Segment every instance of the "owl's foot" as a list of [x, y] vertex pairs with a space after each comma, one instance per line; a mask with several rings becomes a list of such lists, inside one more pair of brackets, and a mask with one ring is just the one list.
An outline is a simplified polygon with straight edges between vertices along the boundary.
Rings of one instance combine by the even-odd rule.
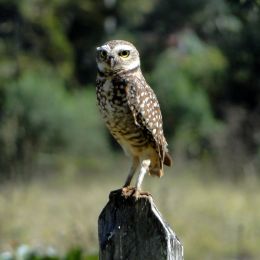
[[141, 197], [147, 197], [152, 195], [149, 192], [143, 191], [140, 190], [135, 187], [131, 187], [129, 186], [127, 187], [123, 187], [122, 190], [122, 194], [125, 198], [129, 197], [133, 197], [137, 200]]

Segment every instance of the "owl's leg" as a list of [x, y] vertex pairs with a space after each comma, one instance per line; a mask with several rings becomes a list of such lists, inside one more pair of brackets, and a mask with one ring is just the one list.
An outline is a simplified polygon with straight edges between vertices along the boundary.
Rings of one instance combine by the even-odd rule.
[[130, 183], [136, 169], [139, 164], [139, 159], [137, 165], [133, 162], [130, 173], [127, 178], [125, 185], [122, 190], [122, 195], [124, 195], [126, 197], [131, 196], [135, 197], [135, 198], [137, 201], [140, 196], [148, 196], [151, 194], [148, 192], [142, 192], [141, 190], [141, 186], [143, 179], [145, 175], [149, 170], [149, 168], [151, 161], [152, 160], [148, 159], [142, 161], [139, 175], [138, 175], [135, 187], [129, 187]]
[[137, 179], [136, 185], [135, 188], [136, 186], [136, 191], [139, 192], [140, 192], [141, 188], [141, 185], [144, 177], [147, 172], [148, 172], [151, 161], [150, 159], [147, 159], [142, 161], [141, 166], [140, 172]]
[[129, 174], [128, 175], [124, 185], [123, 188], [130, 186], [131, 181], [139, 165], [139, 158], [137, 157], [133, 157], [132, 162], [132, 163]]

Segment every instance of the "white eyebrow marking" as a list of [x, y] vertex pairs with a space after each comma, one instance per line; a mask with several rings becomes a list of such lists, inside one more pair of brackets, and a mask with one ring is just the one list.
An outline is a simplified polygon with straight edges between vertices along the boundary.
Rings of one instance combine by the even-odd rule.
[[109, 45], [106, 44], [101, 46], [96, 48], [97, 51], [102, 50], [110, 51], [111, 49]]
[[129, 51], [133, 49], [133, 47], [125, 44], [121, 44], [117, 46], [116, 45], [114, 49], [115, 51], [124, 50], [129, 50]]

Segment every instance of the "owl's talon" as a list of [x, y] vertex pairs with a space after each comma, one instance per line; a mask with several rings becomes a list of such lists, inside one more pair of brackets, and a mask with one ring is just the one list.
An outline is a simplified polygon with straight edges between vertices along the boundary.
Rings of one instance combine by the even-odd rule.
[[133, 192], [132, 197], [134, 197], [136, 201], [140, 198], [146, 198], [152, 195], [148, 192], [144, 191], [143, 191], [136, 189], [135, 188], [134, 194]]
[[127, 186], [129, 187], [123, 187], [122, 190], [122, 195], [126, 198], [130, 197], [134, 197], [136, 199], [134, 200], [138, 200], [141, 197], [147, 197], [152, 195], [148, 192], [139, 190], [135, 187], [131, 187]]
[[134, 189], [136, 188], [128, 186], [127, 187], [123, 187], [122, 190], [122, 195], [127, 198], [128, 197], [132, 196], [134, 192]]

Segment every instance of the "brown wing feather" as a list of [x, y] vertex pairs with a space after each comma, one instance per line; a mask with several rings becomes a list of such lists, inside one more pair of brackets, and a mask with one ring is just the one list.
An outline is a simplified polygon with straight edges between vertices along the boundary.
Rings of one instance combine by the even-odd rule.
[[140, 79], [136, 77], [129, 77], [126, 82], [127, 84], [126, 92], [127, 96], [127, 101], [135, 119], [135, 123], [146, 131], [150, 135], [154, 142], [162, 163], [169, 166], [171, 165], [171, 158], [168, 153], [167, 144], [163, 133], [162, 122], [162, 118], [159, 103], [153, 91], [146, 82], [144, 78]]

